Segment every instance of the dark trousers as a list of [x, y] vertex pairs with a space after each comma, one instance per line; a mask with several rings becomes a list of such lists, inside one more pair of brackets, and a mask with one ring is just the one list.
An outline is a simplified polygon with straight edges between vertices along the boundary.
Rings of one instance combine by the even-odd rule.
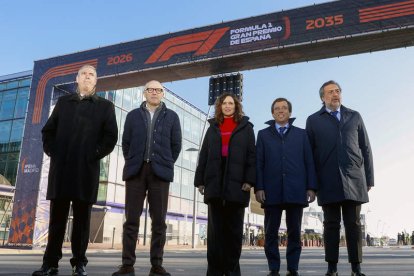
[[243, 223], [245, 207], [240, 204], [228, 202], [224, 202], [223, 200], [212, 200], [208, 205], [208, 222], [207, 245], [207, 255], [208, 265], [207, 276], [241, 276], [239, 261], [242, 247], [243, 229]]
[[143, 210], [143, 204], [148, 191], [148, 197], [149, 211], [152, 223], [152, 232], [150, 252], [151, 265], [162, 265], [164, 251], [164, 247], [166, 240], [166, 229], [167, 227], [165, 222], [166, 218], [168, 203], [169, 187], [170, 183], [162, 180], [154, 174], [150, 163], [144, 163], [139, 173], [136, 177], [126, 181], [126, 191], [125, 210], [126, 220], [123, 226], [123, 239], [122, 262], [125, 265], [134, 265], [136, 260], [136, 255], [135, 253], [141, 215]]
[[344, 202], [324, 205], [322, 206], [324, 214], [324, 232], [325, 254], [325, 260], [328, 262], [337, 263], [339, 255], [340, 232], [341, 212], [341, 209], [344, 223], [349, 262], [354, 263], [362, 263], [362, 239], [360, 218], [361, 204], [353, 201], [346, 201]]
[[[62, 256], [62, 246], [64, 238], [70, 205], [70, 200], [64, 200], [56, 199], [50, 201], [50, 214], [49, 229], [48, 242], [43, 259], [44, 263], [54, 267], [58, 267], [58, 263]], [[72, 202], [73, 216], [73, 225], [71, 239], [71, 247], [73, 256], [70, 261], [72, 266], [80, 264], [86, 265], [88, 261], [85, 255], [89, 240], [90, 222], [92, 204], [87, 202], [73, 200]]]
[[295, 205], [278, 205], [266, 207], [264, 208], [265, 216], [265, 220], [264, 224], [265, 228], [265, 252], [268, 262], [269, 270], [274, 270], [279, 271], [280, 267], [279, 238], [278, 236], [281, 220], [283, 210], [286, 210], [286, 220], [288, 241], [286, 255], [288, 271], [297, 271], [302, 247], [300, 238], [301, 232], [301, 226], [303, 211], [303, 207], [299, 205]]

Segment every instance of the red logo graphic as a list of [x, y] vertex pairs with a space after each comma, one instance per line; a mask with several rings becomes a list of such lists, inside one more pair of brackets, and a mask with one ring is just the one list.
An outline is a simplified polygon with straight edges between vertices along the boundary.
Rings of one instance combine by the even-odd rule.
[[32, 124], [39, 124], [41, 120], [41, 116], [43, 105], [45, 90], [47, 84], [49, 80], [56, 77], [74, 73], [78, 71], [80, 67], [87, 64], [91, 65], [95, 67], [97, 66], [97, 59], [88, 60], [69, 64], [66, 64], [55, 67], [49, 69], [42, 75], [36, 88], [36, 94], [34, 107], [32, 119]]
[[217, 43], [222, 37], [229, 29], [229, 27], [222, 28], [193, 34], [185, 35], [168, 39], [163, 42], [146, 61], [145, 64], [148, 64], [162, 61], [166, 61], [170, 59], [173, 55], [184, 53], [191, 52], [195, 51], [194, 56], [197, 56], [207, 54]]
[[362, 9], [359, 10], [360, 22], [363, 23], [393, 18], [410, 15], [414, 15], [414, 0], [407, 1], [391, 4]]
[[27, 159], [28, 158], [24, 158], [21, 163], [21, 173], [24, 173], [24, 169]]

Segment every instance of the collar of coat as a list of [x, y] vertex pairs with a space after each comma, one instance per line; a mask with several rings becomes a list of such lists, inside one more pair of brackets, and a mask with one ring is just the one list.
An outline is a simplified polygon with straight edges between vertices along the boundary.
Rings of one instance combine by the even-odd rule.
[[[147, 102], [145, 101], [143, 101], [140, 106], [140, 108], [149, 112], [146, 105]], [[161, 101], [159, 106], [156, 108], [162, 110], [166, 109], [166, 107], [165, 103]]]
[[81, 98], [79, 94], [77, 93], [73, 93], [70, 98], [70, 100], [75, 101], [89, 100], [93, 102], [94, 102], [98, 101], [98, 97], [95, 93], [89, 96], [85, 96]]
[[[340, 127], [341, 126], [345, 125], [355, 112], [355, 111], [342, 105], [341, 106], [341, 119], [339, 123]], [[330, 116], [331, 116], [326, 110], [326, 108], [324, 104], [319, 111], [315, 113], [318, 114], [320, 116], [322, 116], [326, 114]]]
[[[249, 117], [245, 116], [243, 116], [241, 120], [238, 124], [235, 130], [233, 131], [235, 131], [249, 124], [253, 127], [253, 124], [249, 121]], [[207, 121], [211, 124], [210, 125], [218, 128], [219, 126], [218, 122], [214, 119], [216, 118], [212, 118]]]
[[[352, 110], [348, 108], [343, 105], [341, 105], [340, 108], [341, 117], [343, 116], [341, 115], [348, 112], [352, 112]], [[327, 112], [325, 104], [324, 106], [323, 104], [321, 108], [318, 112], [319, 115], [323, 115], [325, 113], [329, 114], [330, 115], [328, 112]]]
[[[274, 126], [275, 122], [275, 120], [273, 119], [271, 120], [269, 120], [264, 123], [271, 126]], [[289, 127], [293, 125], [293, 122], [297, 119], [295, 118], [289, 118], [288, 123], [289, 123]]]

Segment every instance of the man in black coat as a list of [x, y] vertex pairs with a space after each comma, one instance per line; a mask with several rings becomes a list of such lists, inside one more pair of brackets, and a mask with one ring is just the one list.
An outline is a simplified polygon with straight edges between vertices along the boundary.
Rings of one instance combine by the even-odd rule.
[[359, 276], [364, 275], [359, 267], [362, 260], [362, 239], [360, 219], [361, 204], [368, 202], [368, 192], [374, 185], [373, 158], [367, 133], [362, 119], [359, 113], [340, 104], [342, 91], [338, 83], [334, 81], [328, 81], [321, 86], [319, 93], [324, 107], [307, 118], [306, 128], [313, 152], [318, 180], [317, 196], [319, 205], [321, 205], [324, 213], [324, 225], [325, 259], [328, 263], [328, 270], [326, 275], [331, 276], [337, 275], [337, 266], [339, 251], [341, 212], [342, 212], [345, 229], [349, 261], [352, 265], [352, 275]]
[[48, 242], [43, 259], [43, 264], [40, 270], [34, 272], [33, 275], [56, 275], [58, 271], [58, 263], [62, 256], [62, 247], [70, 205], [72, 202], [73, 216], [73, 227], [71, 241], [71, 245], [73, 257], [70, 261], [73, 268], [73, 275], [87, 275], [85, 268], [88, 261], [85, 254], [89, 239], [90, 220], [92, 205], [96, 202], [99, 183], [100, 159], [109, 154], [113, 149], [117, 141], [118, 132], [114, 107], [113, 103], [97, 96], [95, 90], [97, 79], [96, 69], [92, 66], [86, 65], [81, 67], [76, 78], [78, 88], [76, 93], [60, 97], [51, 115], [42, 130], [42, 135], [44, 152], [50, 157], [50, 166], [48, 182], [47, 198], [50, 202], [50, 217]]
[[135, 251], [139, 227], [139, 219], [142, 213], [144, 201], [148, 193], [149, 210], [152, 224], [152, 231], [150, 252], [151, 266], [150, 276], [169, 276], [170, 274], [162, 267], [164, 247], [166, 240], [166, 218], [168, 203], [169, 187], [174, 178], [174, 164], [178, 157], [181, 150], [182, 140], [180, 121], [178, 115], [173, 111], [167, 108], [165, 104], [161, 101], [164, 95], [164, 89], [160, 82], [153, 80], [145, 84], [144, 95], [146, 99], [139, 108], [133, 110], [127, 115], [122, 140], [122, 147], [125, 163], [123, 174], [123, 179], [126, 183], [126, 191], [125, 210], [126, 220], [123, 226], [123, 240], [122, 263], [118, 271], [114, 272], [112, 276], [129, 275], [134, 275], [134, 266], [136, 259]]

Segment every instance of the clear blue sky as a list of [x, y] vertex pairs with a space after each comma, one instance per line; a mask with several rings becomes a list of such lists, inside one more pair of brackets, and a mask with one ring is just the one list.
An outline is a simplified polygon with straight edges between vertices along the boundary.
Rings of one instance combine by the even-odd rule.
[[[371, 141], [374, 154], [376, 185], [370, 193], [371, 202], [362, 207], [368, 218], [368, 231], [374, 235], [383, 233], [395, 236], [397, 232], [405, 230], [411, 233], [414, 229], [412, 214], [414, 207], [414, 181], [410, 172], [414, 167], [414, 110], [412, 106], [414, 98], [414, 47], [406, 48], [323, 60], [242, 72], [244, 76], [244, 105], [246, 114], [251, 117], [257, 131], [264, 127], [263, 122], [271, 118], [270, 105], [275, 97], [287, 97], [293, 104], [293, 116], [297, 117], [296, 126], [304, 127], [307, 116], [320, 108], [321, 104], [318, 95], [318, 89], [323, 82], [330, 79], [338, 81], [343, 89], [343, 104], [362, 113]], [[2, 1], [0, 12], [0, 75], [33, 69], [33, 61], [51, 57], [99, 47], [227, 21], [320, 3], [328, 1], [270, 1], [266, 0], [246, 1], [227, 0], [195, 1], [129, 1], [87, 0], [55, 1], [50, 0], [24, 1]], [[208, 77], [164, 84], [170, 89], [202, 109], [207, 110]]]

